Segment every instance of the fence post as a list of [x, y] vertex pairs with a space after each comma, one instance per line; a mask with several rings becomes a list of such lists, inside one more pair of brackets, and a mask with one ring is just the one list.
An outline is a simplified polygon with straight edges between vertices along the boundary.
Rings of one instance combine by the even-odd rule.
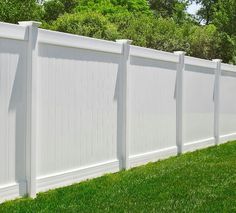
[[219, 124], [220, 105], [220, 84], [221, 68], [221, 64], [222, 60], [220, 59], [215, 59], [212, 61], [216, 63], [215, 76], [214, 90], [213, 94], [214, 108], [214, 130], [215, 144], [218, 145], [220, 141]]
[[129, 164], [129, 146], [130, 148], [129, 139], [129, 71], [128, 67], [130, 63], [130, 46], [132, 42], [131, 40], [126, 39], [122, 39], [120, 40], [116, 40], [116, 42], [122, 44], [123, 46], [123, 56], [121, 66], [122, 66], [121, 71], [122, 69], [122, 134], [121, 141], [122, 139], [121, 152], [122, 168], [127, 169], [129, 169], [130, 165]]
[[28, 27], [28, 33], [29, 37], [28, 37], [27, 60], [27, 109], [26, 140], [26, 172], [27, 188], [27, 192], [30, 197], [35, 198], [36, 196], [36, 154], [37, 126], [36, 128], [37, 122], [37, 85], [37, 67], [38, 45], [37, 41], [38, 33], [38, 28], [41, 23], [32, 21], [27, 21], [23, 22], [19, 22], [19, 25]]
[[176, 141], [178, 152], [180, 155], [183, 151], [183, 145], [184, 147], [183, 140], [183, 78], [185, 66], [185, 52], [181, 51], [177, 51], [173, 53], [179, 56], [179, 61], [177, 65], [177, 69], [176, 86], [175, 94], [176, 102]]

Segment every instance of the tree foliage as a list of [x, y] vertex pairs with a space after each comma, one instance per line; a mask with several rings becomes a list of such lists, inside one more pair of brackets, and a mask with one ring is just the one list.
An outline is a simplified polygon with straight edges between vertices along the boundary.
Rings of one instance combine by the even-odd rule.
[[62, 2], [58, 0], [51, 0], [53, 1], [48, 1], [44, 3], [44, 20], [48, 22], [55, 20], [61, 15], [65, 13], [65, 8]]
[[215, 5], [215, 9], [213, 15], [213, 22], [218, 28], [220, 30], [224, 32], [225, 32], [231, 36], [234, 35], [236, 35], [236, 1], [234, 0], [218, 0], [217, 4]]
[[41, 6], [37, 4], [35, 0], [0, 0], [0, 21], [14, 23], [18, 23], [18, 21], [33, 20], [40, 20], [42, 16], [42, 13]]
[[167, 17], [172, 17], [178, 22], [183, 21], [187, 16], [186, 9], [188, 5], [189, 1], [187, 0], [181, 0], [183, 1], [177, 0], [149, 0], [150, 8], [154, 11], [157, 16], [166, 18]]
[[218, 1], [219, 0], [196, 0], [194, 1], [198, 4], [201, 4], [202, 6], [197, 13], [198, 16], [200, 21], [205, 21], [206, 24], [210, 24], [211, 23], [213, 19], [213, 15], [215, 8], [215, 6]]
[[111, 40], [115, 40], [118, 36], [118, 34], [116, 26], [110, 23], [105, 17], [100, 14], [95, 13], [91, 13], [83, 12], [85, 13], [73, 14], [66, 14], [58, 18], [53, 24], [54, 25], [50, 25], [50, 29], [59, 31], [91, 37], [104, 39]]

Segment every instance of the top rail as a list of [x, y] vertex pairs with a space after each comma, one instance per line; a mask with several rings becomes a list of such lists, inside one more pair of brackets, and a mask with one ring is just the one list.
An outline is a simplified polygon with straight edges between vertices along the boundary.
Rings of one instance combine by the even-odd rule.
[[39, 33], [38, 38], [40, 43], [48, 44], [67, 47], [75, 48], [79, 48], [83, 49], [92, 50], [103, 52], [113, 53], [118, 54], [122, 54], [123, 48], [121, 44], [115, 42], [97, 39], [81, 36], [66, 33], [51, 31], [49, 30], [39, 29]]
[[177, 63], [179, 59], [178, 56], [173, 53], [166, 52], [152, 49], [141, 47], [131, 45], [130, 51], [130, 55], [133, 56], [144, 58], [158, 60], [164, 61], [173, 62]]
[[215, 62], [208, 60], [198, 58], [187, 56], [185, 56], [185, 65], [190, 65], [200, 67], [210, 68], [215, 69], [216, 67], [216, 66]]
[[[74, 48], [78, 48], [116, 54], [123, 54], [123, 45], [117, 42], [109, 41], [82, 36], [65, 33], [54, 31], [39, 29], [38, 32], [38, 42], [41, 43]], [[130, 45], [130, 55], [132, 56], [149, 59], [178, 63], [179, 59], [178, 56], [173, 53], [162, 51], [136, 46]], [[10, 39], [27, 41], [29, 38], [29, 34], [27, 26], [23, 26], [1, 22], [0, 23], [0, 38], [5, 38]], [[206, 68], [215, 69], [216, 67], [215, 62], [208, 60], [187, 56], [185, 56], [185, 65], [189, 65]], [[221, 69], [223, 73], [236, 73], [236, 66], [228, 64], [222, 63], [221, 65]]]
[[15, 24], [11, 24], [0, 22], [0, 38], [4, 38], [18, 40], [28, 40], [28, 31], [27, 27], [16, 25]]
[[236, 66], [234, 65], [222, 63], [221, 66], [222, 71], [226, 71], [235, 72], [236, 74]]

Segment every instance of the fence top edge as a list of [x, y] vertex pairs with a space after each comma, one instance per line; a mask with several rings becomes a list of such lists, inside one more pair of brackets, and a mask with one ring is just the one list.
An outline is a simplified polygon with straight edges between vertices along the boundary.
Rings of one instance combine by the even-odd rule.
[[[44, 43], [66, 46], [85, 49], [111, 53], [122, 54], [123, 50], [123, 45], [117, 42], [100, 39], [94, 38], [62, 32], [43, 29], [39, 29], [39, 42]], [[131, 50], [130, 55], [141, 57], [172, 62], [178, 62], [178, 56], [173, 53], [154, 49], [143, 47], [131, 45]], [[3, 22], [0, 22], [0, 38], [12, 39], [21, 40], [28, 40], [28, 33], [27, 26], [23, 26], [15, 24]], [[210, 60], [203, 59], [190, 56], [185, 56], [185, 65], [191, 65], [200, 67], [215, 68], [215, 62]], [[225, 71], [236, 72], [236, 66], [231, 64], [221, 63], [221, 69]], [[75, 41], [79, 42], [75, 45], [72, 45]]]
[[199, 67], [204, 67], [212, 69], [215, 69], [216, 67], [216, 62], [215, 62], [211, 60], [203, 59], [190, 56], [185, 56], [185, 64], [187, 65]]
[[131, 45], [131, 49], [130, 54], [132, 56], [144, 58], [149, 59], [159, 60], [164, 61], [178, 63], [179, 59], [179, 56], [174, 54], [175, 53], [167, 52], [163, 51], [149, 48], [137, 46]]
[[224, 71], [232, 72], [236, 72], [236, 66], [231, 64], [222, 63], [221, 65], [221, 69]]
[[0, 38], [12, 39], [19, 40], [28, 40], [28, 30], [26, 26], [22, 26], [14, 24], [4, 23], [6, 22], [0, 22]]
[[77, 35], [66, 33], [61, 32], [42, 29], [39, 29], [39, 43], [43, 43], [62, 46], [92, 50], [94, 50], [104, 52], [108, 52], [121, 54], [123, 46], [120, 44], [116, 42], [99, 39], [93, 38]]

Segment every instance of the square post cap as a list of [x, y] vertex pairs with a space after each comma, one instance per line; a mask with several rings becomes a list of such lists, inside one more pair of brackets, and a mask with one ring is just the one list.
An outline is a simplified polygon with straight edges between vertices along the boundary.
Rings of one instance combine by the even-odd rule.
[[177, 55], [185, 55], [187, 53], [183, 51], [175, 51], [174, 54]]
[[39, 27], [42, 23], [41, 22], [31, 21], [22, 21], [18, 22], [20, 26], [28, 26]]
[[211, 61], [221, 63], [223, 61], [220, 59], [214, 59]]
[[120, 39], [116, 40], [117, 43], [124, 44], [129, 44], [129, 46], [132, 42], [132, 40], [126, 39]]

